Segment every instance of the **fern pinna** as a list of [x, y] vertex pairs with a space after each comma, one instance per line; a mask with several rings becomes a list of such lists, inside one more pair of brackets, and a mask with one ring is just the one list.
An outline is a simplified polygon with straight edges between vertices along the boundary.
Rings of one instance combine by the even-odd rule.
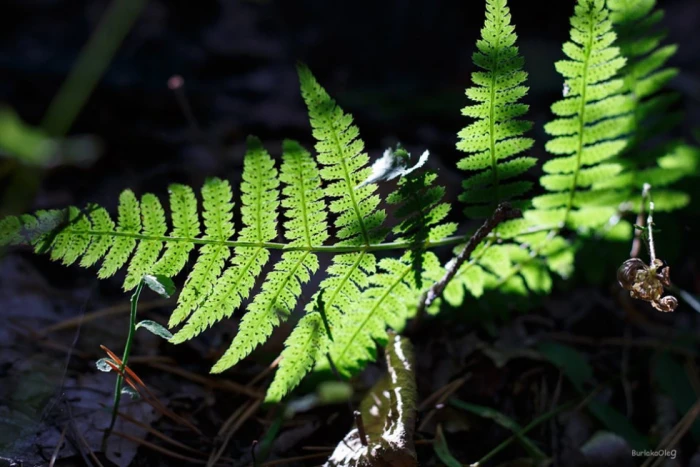
[[[436, 176], [419, 171], [402, 180], [389, 201], [399, 205], [396, 216], [403, 221], [395, 228], [395, 241], [382, 244], [391, 230], [384, 225], [385, 211], [377, 209], [380, 201], [375, 184], [362, 184], [371, 171], [357, 127], [352, 124], [352, 117], [341, 110], [304, 66], [298, 67], [303, 97], [307, 104], [318, 154], [316, 158], [295, 141], [285, 141], [279, 175], [274, 161], [257, 138], [249, 137], [244, 162], [239, 200], [242, 226], [237, 230], [233, 224], [234, 196], [229, 182], [216, 178], [208, 179], [201, 190], [201, 208], [194, 190], [181, 184], [169, 186], [172, 227], [168, 232], [165, 210], [156, 196], [145, 193], [139, 200], [130, 189], [121, 193], [116, 224], [103, 207], [72, 208], [3, 219], [0, 223], [0, 244], [32, 243], [38, 251], [50, 251], [52, 259], [88, 267], [102, 260], [99, 277], [108, 278], [126, 266], [125, 291], [134, 288], [145, 274], [177, 275], [185, 266], [191, 253], [196, 250], [196, 260], [185, 282], [168, 326], [182, 326], [170, 341], [177, 344], [193, 338], [213, 324], [230, 316], [250, 299], [232, 344], [211, 370], [219, 373], [233, 366], [269, 337], [276, 325], [289, 318], [301, 294], [303, 286], [319, 268], [318, 253], [334, 255], [316, 295], [307, 303], [306, 312], [291, 334], [267, 398], [279, 401], [318, 362], [322, 367], [327, 360], [317, 358], [330, 352], [345, 375], [358, 370], [364, 362], [374, 359], [375, 341], [385, 341], [387, 324], [399, 329], [423, 290], [423, 276], [435, 280], [442, 270], [437, 258], [425, 248], [452, 242], [456, 239], [441, 240], [455, 231], [456, 225], [443, 222], [450, 206], [439, 202], [445, 189], [431, 186]], [[320, 323], [315, 304], [321, 293], [334, 338], [332, 343]], [[255, 295], [250, 295], [265, 265], [272, 260], [274, 249], [282, 252]], [[401, 259], [376, 259], [375, 250], [398, 249], [406, 252]], [[334, 219], [336, 242], [329, 246], [328, 214]], [[285, 241], [277, 242], [280, 207]]]

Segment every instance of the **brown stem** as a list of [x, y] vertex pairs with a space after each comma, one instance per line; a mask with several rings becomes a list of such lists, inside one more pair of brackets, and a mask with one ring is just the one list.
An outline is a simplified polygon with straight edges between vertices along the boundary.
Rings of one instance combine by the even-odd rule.
[[448, 264], [446, 272], [442, 279], [435, 283], [421, 298], [416, 314], [417, 320], [422, 316], [428, 306], [443, 293], [446, 287], [457, 273], [464, 262], [467, 261], [475, 249], [494, 228], [504, 221], [522, 217], [522, 212], [518, 209], [513, 208], [509, 203], [505, 202], [498, 205], [491, 217], [487, 219], [484, 223], [472, 236], [459, 254]]

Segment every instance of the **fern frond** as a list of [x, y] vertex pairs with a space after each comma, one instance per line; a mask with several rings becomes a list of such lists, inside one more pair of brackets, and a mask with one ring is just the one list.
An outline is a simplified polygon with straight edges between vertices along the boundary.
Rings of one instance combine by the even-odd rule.
[[[204, 331], [208, 327], [232, 314], [247, 297], [262, 269], [269, 259], [269, 251], [262, 244], [277, 237], [277, 209], [279, 205], [278, 194], [279, 182], [273, 160], [257, 138], [249, 137], [247, 144], [248, 148], [244, 160], [241, 188], [241, 209], [243, 226], [238, 235], [238, 241], [261, 245], [252, 248], [238, 247], [234, 249], [230, 266], [221, 273], [223, 263], [230, 253], [229, 247], [219, 245], [205, 245], [201, 250], [201, 255], [190, 277], [194, 274], [198, 263], [204, 260], [202, 280], [207, 277], [211, 288], [210, 293], [202, 294], [202, 298], [209, 297], [192, 305], [199, 305], [183, 328], [170, 340], [175, 343], [184, 342]], [[221, 262], [212, 263], [207, 260], [221, 258]], [[213, 267], [204, 269], [210, 263]]]
[[638, 166], [641, 161], [653, 161], [653, 157], [646, 156], [643, 152], [636, 153], [639, 146], [650, 141], [665, 129], [678, 123], [681, 115], [677, 112], [670, 112], [670, 106], [679, 98], [676, 93], [666, 91], [665, 88], [669, 81], [677, 75], [678, 70], [673, 68], [663, 68], [665, 64], [677, 51], [677, 45], [661, 45], [667, 33], [658, 26], [664, 15], [663, 10], [655, 10], [656, 0], [608, 0], [613, 25], [619, 36], [619, 45], [623, 55], [629, 60], [622, 71], [625, 87], [634, 106], [633, 132], [626, 153], [635, 152], [634, 157]]
[[422, 288], [423, 267], [422, 262], [424, 249], [421, 247], [428, 241], [437, 241], [453, 234], [457, 228], [456, 223], [443, 223], [451, 208], [450, 203], [440, 203], [446, 191], [443, 186], [431, 186], [437, 177], [435, 173], [424, 171], [410, 174], [399, 181], [397, 189], [387, 198], [387, 202], [398, 206], [393, 215], [400, 221], [392, 230], [399, 240], [411, 242], [414, 246], [408, 253], [414, 267], [415, 282]]
[[[212, 372], [220, 372], [232, 366], [246, 356], [258, 345], [265, 341], [279, 322], [288, 318], [295, 306], [301, 291], [301, 285], [309, 281], [310, 277], [318, 268], [318, 261], [316, 255], [309, 251], [295, 251], [284, 253], [280, 262], [276, 263], [275, 268], [267, 277], [261, 292], [256, 297], [241, 321], [238, 333], [227, 351], [212, 369]], [[282, 205], [286, 208], [285, 235], [291, 241], [290, 245], [301, 245], [311, 249], [313, 245], [322, 243], [328, 238], [325, 206], [318, 167], [309, 154], [297, 142], [285, 141], [280, 180], [286, 184], [283, 190], [284, 199]]]
[[531, 188], [531, 181], [512, 181], [535, 165], [536, 159], [529, 157], [512, 157], [529, 149], [534, 140], [522, 136], [533, 126], [531, 122], [517, 119], [527, 114], [528, 106], [519, 102], [529, 89], [524, 85], [528, 74], [522, 70], [524, 62], [515, 44], [517, 37], [510, 22], [511, 16], [506, 0], [486, 0], [486, 18], [481, 38], [477, 43], [478, 51], [473, 54], [473, 62], [484, 70], [473, 73], [472, 78], [475, 86], [466, 90], [467, 96], [477, 104], [463, 108], [463, 114], [477, 120], [459, 132], [458, 149], [470, 154], [457, 163], [460, 169], [472, 171], [463, 184], [464, 191], [459, 199], [467, 204], [465, 214], [474, 217], [487, 217], [499, 202], [518, 199]]
[[[163, 243], [158, 240], [145, 240], [140, 242], [133, 257], [130, 261], [124, 285], [124, 290], [130, 290], [136, 287], [146, 273], [152, 272], [152, 269], [158, 258], [163, 247]], [[164, 235], [167, 229], [165, 217], [165, 213], [158, 199], [153, 194], [145, 194], [142, 198], [141, 203], [143, 226], [143, 230], [142, 234], [148, 236], [160, 237]]]
[[622, 172], [622, 166], [613, 160], [624, 149], [631, 124], [632, 105], [624, 91], [623, 81], [616, 77], [626, 61], [614, 44], [616, 38], [603, 0], [578, 0], [572, 20], [571, 39], [562, 48], [569, 59], [557, 62], [556, 69], [565, 79], [569, 90], [565, 98], [554, 104], [551, 109], [558, 118], [546, 125], [545, 130], [553, 137], [545, 147], [550, 153], [565, 156], [552, 159], [543, 165], [543, 170], [548, 174], [541, 177], [541, 186], [557, 194], [538, 196], [532, 202], [537, 209], [525, 213], [525, 218], [541, 226], [580, 228], [596, 228], [602, 226], [615, 213], [616, 205], [590, 207], [576, 203], [577, 196], [596, 194], [601, 190], [597, 184]]

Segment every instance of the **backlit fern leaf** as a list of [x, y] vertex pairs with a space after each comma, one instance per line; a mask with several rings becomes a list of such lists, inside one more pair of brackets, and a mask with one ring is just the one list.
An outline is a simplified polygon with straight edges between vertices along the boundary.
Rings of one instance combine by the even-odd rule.
[[486, 19], [482, 32], [482, 38], [477, 43], [478, 51], [473, 54], [473, 62], [484, 70], [473, 73], [474, 87], [467, 89], [466, 95], [477, 104], [465, 107], [462, 113], [477, 120], [460, 132], [457, 148], [469, 155], [458, 162], [458, 167], [472, 172], [463, 182], [464, 191], [460, 198], [468, 205], [464, 212], [471, 217], [488, 217], [499, 202], [518, 199], [531, 188], [531, 182], [515, 179], [535, 165], [537, 159], [530, 157], [512, 157], [529, 149], [534, 140], [521, 136], [533, 126], [531, 122], [517, 119], [527, 114], [528, 106], [518, 101], [527, 94], [528, 88], [524, 85], [528, 74], [522, 70], [523, 60], [515, 44], [517, 38], [510, 22], [510, 13], [505, 0], [486, 0]]
[[[173, 228], [170, 235], [176, 238], [197, 238], [200, 233], [200, 223], [196, 196], [190, 187], [179, 184], [172, 184], [169, 188]], [[171, 277], [179, 273], [184, 267], [194, 246], [191, 242], [181, 241], [183, 242], [170, 242], [166, 244], [166, 249], [163, 255], [154, 266], [155, 273]]]
[[[371, 170], [367, 165], [369, 159], [364, 150], [364, 144], [359, 137], [359, 130], [352, 122], [352, 117], [344, 112], [320, 85], [306, 66], [299, 65], [298, 70], [303, 98], [307, 106], [314, 137], [317, 141], [318, 160], [323, 166], [320, 172], [321, 178], [328, 183], [325, 192], [330, 198], [330, 211], [336, 215], [334, 222], [337, 231], [338, 245], [368, 246], [382, 241], [387, 233], [381, 226], [386, 216], [384, 211], [377, 209], [380, 199], [376, 193], [376, 184], [368, 184], [358, 187], [368, 176]], [[334, 256], [332, 263], [326, 270], [326, 278], [320, 283], [320, 291], [315, 294], [306, 306], [307, 317], [312, 313], [321, 291], [323, 291], [325, 312], [332, 327], [338, 326], [343, 315], [355, 307], [361, 295], [361, 290], [369, 285], [368, 275], [375, 272], [375, 256], [359, 247], [357, 252]], [[300, 377], [293, 373], [299, 368], [309, 371], [313, 362], [307, 362], [301, 367], [295, 362], [286, 361], [283, 357], [273, 383], [276, 394], [286, 393], [299, 383]], [[298, 354], [316, 335], [310, 334], [306, 326], [298, 325], [286, 341], [287, 355]], [[319, 354], [325, 353], [329, 343], [326, 337], [318, 337]], [[302, 318], [302, 323], [308, 323], [308, 318]]]
[[552, 193], [536, 197], [533, 202], [536, 209], [525, 213], [526, 218], [540, 226], [554, 228], [565, 225], [571, 228], [595, 229], [603, 226], [616, 211], [617, 205], [590, 206], [580, 202], [582, 196], [607, 194], [606, 190], [596, 188], [595, 184], [621, 173], [622, 167], [613, 160], [625, 147], [631, 123], [632, 102], [624, 92], [623, 81], [616, 77], [626, 61], [614, 44], [616, 37], [602, 0], [579, 0], [572, 18], [571, 41], [564, 44], [563, 50], [569, 59], [557, 62], [556, 69], [565, 78], [566, 97], [552, 105], [552, 111], [558, 118], [546, 125], [545, 130], [553, 137], [545, 147], [551, 154], [562, 155], [545, 163], [542, 169], [547, 173], [540, 180], [543, 187]]
[[[350, 313], [346, 313], [339, 326], [334, 329], [334, 340], [328, 349], [340, 372], [348, 375], [358, 370], [363, 363], [375, 359], [375, 341], [385, 344], [387, 326], [399, 331], [411, 316], [423, 291], [443, 275], [443, 269], [434, 253], [424, 251], [422, 246], [427, 241], [437, 241], [456, 231], [456, 224], [442, 223], [450, 211], [450, 204], [441, 202], [444, 192], [442, 187], [432, 185], [436, 175], [429, 172], [414, 172], [401, 180], [396, 190], [388, 199], [392, 204], [399, 205], [394, 214], [400, 221], [394, 231], [400, 239], [414, 245], [401, 259], [382, 259], [379, 263], [380, 272], [373, 274], [369, 281], [370, 286], [360, 293]], [[328, 364], [323, 360], [318, 365], [322, 368]]]
[[210, 282], [215, 284], [207, 299], [201, 302], [186, 324], [171, 340], [175, 343], [183, 342], [202, 332], [214, 323], [231, 315], [248, 296], [264, 266], [269, 260], [269, 250], [262, 245], [277, 237], [277, 229], [278, 188], [279, 182], [273, 160], [257, 138], [249, 137], [247, 143], [248, 147], [244, 161], [241, 189], [241, 199], [242, 227], [237, 238], [239, 242], [258, 244], [254, 247], [235, 247], [229, 267], [221, 273], [222, 265], [212, 271]]
[[[213, 372], [223, 371], [236, 363], [246, 356], [258, 345], [264, 342], [272, 332], [274, 326], [287, 319], [296, 305], [302, 286], [318, 268], [317, 256], [310, 251], [291, 251], [283, 254], [281, 261], [276, 263], [274, 269], [267, 277], [261, 291], [255, 298], [241, 321], [238, 332], [231, 346], [213, 368]], [[284, 198], [282, 205], [286, 208], [285, 235], [290, 241], [289, 245], [311, 248], [324, 242], [328, 238], [325, 207], [318, 168], [308, 152], [295, 142], [285, 141], [280, 179], [285, 185], [283, 192]]]
[[[115, 232], [128, 235], [115, 237], [98, 273], [98, 277], [102, 279], [114, 275], [127, 261], [132, 252], [136, 246], [136, 239], [128, 234], [136, 234], [140, 233], [141, 227], [140, 204], [131, 190], [126, 190], [119, 196], [118, 219], [118, 224]], [[66, 231], [62, 233], [69, 235]]]
[[[398, 331], [402, 330], [407, 319], [411, 317], [423, 290], [416, 283], [413, 272], [413, 262], [408, 254], [400, 259], [382, 259], [379, 263], [380, 272], [371, 277], [371, 286], [363, 292], [360, 301], [353, 312], [347, 315], [341, 324], [334, 332], [334, 340], [329, 349], [330, 354], [339, 371], [344, 375], [349, 376], [361, 369], [365, 363], [376, 360], [376, 342], [383, 346], [387, 340], [387, 326]], [[432, 252], [425, 252], [422, 261], [426, 283], [431, 283], [444, 272], [438, 259]], [[326, 367], [326, 362], [321, 362], [320, 368]]]
[[616, 176], [598, 183], [596, 187], [619, 189], [632, 203], [632, 209], [636, 211], [641, 205], [640, 190], [645, 183], [652, 184], [655, 192], [655, 208], [659, 211], [669, 211], [686, 205], [689, 201], [688, 194], [664, 188], [692, 173], [680, 167], [658, 166], [662, 157], [667, 160], [692, 152], [692, 148], [679, 142], [659, 145], [660, 137], [677, 125], [682, 117], [680, 112], [672, 110], [672, 106], [678, 99], [678, 94], [667, 89], [668, 82], [677, 75], [678, 69], [663, 67], [676, 51], [676, 45], [661, 45], [667, 33], [658, 26], [663, 17], [663, 10], [655, 9], [656, 0], [608, 0], [613, 25], [618, 34], [620, 49], [628, 61], [622, 72], [625, 88], [633, 106], [630, 140], [621, 160], [625, 170]]
[[202, 189], [203, 205], [204, 211], [203, 215], [205, 229], [203, 238], [215, 242], [202, 246], [200, 254], [189, 275], [180, 294], [177, 307], [173, 312], [169, 321], [169, 327], [174, 327], [186, 319], [196, 307], [206, 299], [213, 289], [214, 285], [230, 254], [229, 248], [221, 242], [228, 240], [233, 234], [234, 230], [232, 219], [233, 200], [230, 184], [226, 181], [214, 178], [206, 181]]

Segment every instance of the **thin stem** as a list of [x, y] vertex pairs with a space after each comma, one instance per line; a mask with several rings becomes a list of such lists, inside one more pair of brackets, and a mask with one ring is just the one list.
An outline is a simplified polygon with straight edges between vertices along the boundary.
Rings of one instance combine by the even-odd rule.
[[421, 316], [427, 307], [437, 298], [441, 295], [449, 283], [457, 273], [464, 262], [467, 261], [475, 249], [489, 234], [496, 226], [505, 221], [521, 217], [523, 213], [518, 209], [514, 209], [508, 202], [499, 204], [494, 213], [474, 234], [468, 241], [460, 253], [451, 261], [443, 278], [434, 284], [422, 297], [415, 316]]
[[[645, 210], [645, 207], [650, 200], [650, 196], [651, 184], [645, 183], [642, 190], [642, 198], [640, 207], [636, 222], [636, 225], [643, 227]], [[636, 229], [630, 255], [631, 258], [635, 258], [639, 256], [641, 248], [642, 230]], [[649, 214], [653, 217], [653, 212]], [[649, 226], [648, 219], [647, 220], [647, 226]], [[653, 209], [652, 205], [649, 207]]]
[[115, 424], [121, 398], [123, 382], [123, 375], [128, 363], [134, 336], [136, 331], [137, 305], [144, 284], [142, 279], [137, 286], [135, 291], [132, 296], [130, 302], [130, 312], [129, 329], [126, 342], [119, 373], [115, 384], [114, 401], [112, 411], [112, 415], [109, 427], [105, 432], [103, 443], [105, 443]]
[[164, 242], [183, 242], [201, 245], [220, 245], [232, 248], [256, 248], [275, 249], [285, 251], [307, 251], [317, 253], [344, 254], [349, 253], [415, 249], [428, 249], [458, 244], [465, 241], [465, 235], [452, 236], [436, 241], [427, 241], [420, 244], [410, 241], [400, 241], [372, 244], [364, 246], [340, 245], [292, 245], [276, 242], [246, 242], [199, 238], [149, 235], [130, 232], [82, 230], [71, 230], [67, 232], [77, 235], [123, 237], [133, 238], [139, 240], [150, 240]]
[[653, 234], [653, 226], [654, 224], [653, 219], [654, 207], [654, 203], [651, 196], [651, 187], [649, 184], [645, 184], [644, 187], [643, 194], [646, 193], [646, 198], [648, 198], [649, 212], [647, 218], [647, 230], [649, 250], [650, 260], [650, 265], [654, 266], [653, 265], [656, 259], [656, 254], [654, 241]]

